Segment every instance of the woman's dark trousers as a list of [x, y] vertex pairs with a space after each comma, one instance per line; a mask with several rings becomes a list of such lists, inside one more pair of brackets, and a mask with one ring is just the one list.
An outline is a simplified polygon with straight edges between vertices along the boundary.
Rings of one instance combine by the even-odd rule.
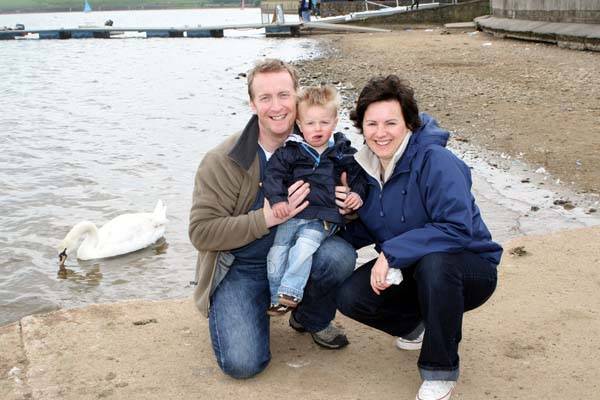
[[497, 280], [496, 266], [474, 253], [465, 251], [460, 253], [433, 253], [425, 256], [415, 264], [402, 269], [403, 279], [400, 285], [393, 285], [378, 295], [374, 293], [370, 285], [370, 271], [376, 260], [370, 261], [357, 269], [342, 285], [338, 292], [338, 308], [346, 316], [394, 336], [412, 337], [425, 325], [425, 332], [418, 364], [422, 379], [427, 380], [457, 380], [459, 375], [459, 364], [458, 347], [461, 337], [463, 313], [482, 305], [494, 292]]

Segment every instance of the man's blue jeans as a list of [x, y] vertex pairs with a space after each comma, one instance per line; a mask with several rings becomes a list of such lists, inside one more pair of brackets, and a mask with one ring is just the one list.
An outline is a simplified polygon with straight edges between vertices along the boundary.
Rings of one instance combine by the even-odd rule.
[[322, 220], [293, 218], [278, 226], [274, 241], [267, 258], [267, 270], [272, 304], [278, 304], [278, 294], [285, 294], [301, 300], [311, 270], [313, 255], [326, 237], [327, 233]]
[[459, 375], [459, 363], [458, 346], [462, 337], [462, 322], [464, 312], [479, 307], [491, 296], [495, 289], [497, 281], [497, 267], [473, 252], [464, 251], [456, 254], [444, 253], [432, 253], [425, 256], [416, 263], [402, 270], [404, 280], [398, 285], [392, 285], [379, 295], [375, 294], [370, 285], [370, 272], [376, 260], [371, 261], [360, 267], [343, 284], [338, 291], [338, 308], [343, 314], [360, 322], [395, 336], [410, 337], [415, 330], [421, 331], [424, 323], [425, 333], [418, 363], [419, 370], [423, 380], [457, 380]]
[[[268, 310], [270, 299], [266, 260], [264, 264], [256, 265], [245, 265], [234, 262], [229, 271], [213, 293], [209, 313], [209, 328], [213, 347], [218, 364], [226, 374], [239, 379], [252, 377], [265, 369], [271, 358], [269, 343], [270, 338]], [[355, 270], [356, 253], [352, 246], [336, 235], [326, 239], [314, 255], [312, 269], [304, 293], [303, 301], [294, 313], [294, 318], [309, 332], [316, 332], [326, 328], [335, 316], [336, 308], [335, 298], [338, 286]]]

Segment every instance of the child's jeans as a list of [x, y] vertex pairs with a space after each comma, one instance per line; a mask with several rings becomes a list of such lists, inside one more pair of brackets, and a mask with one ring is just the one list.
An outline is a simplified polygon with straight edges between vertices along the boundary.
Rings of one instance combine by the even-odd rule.
[[304, 288], [310, 274], [313, 255], [330, 232], [325, 229], [323, 220], [293, 218], [278, 226], [274, 241], [267, 258], [267, 268], [272, 304], [278, 304], [278, 294], [286, 294], [302, 300]]

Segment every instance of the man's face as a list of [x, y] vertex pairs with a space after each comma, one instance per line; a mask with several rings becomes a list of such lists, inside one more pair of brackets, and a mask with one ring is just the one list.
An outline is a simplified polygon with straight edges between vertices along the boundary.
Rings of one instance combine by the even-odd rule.
[[253, 97], [250, 102], [253, 112], [258, 115], [260, 134], [270, 136], [275, 139], [284, 139], [291, 133], [296, 116], [296, 93], [292, 78], [287, 71], [260, 73], [255, 76], [252, 85], [252, 89]]

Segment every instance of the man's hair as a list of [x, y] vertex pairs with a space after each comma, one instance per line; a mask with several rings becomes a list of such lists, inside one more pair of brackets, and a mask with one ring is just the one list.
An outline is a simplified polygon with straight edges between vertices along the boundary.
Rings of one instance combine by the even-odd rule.
[[298, 88], [298, 75], [296, 69], [292, 66], [280, 60], [276, 59], [264, 59], [256, 62], [254, 67], [248, 72], [247, 77], [247, 82], [249, 98], [253, 100], [252, 86], [254, 79], [257, 74], [264, 73], [271, 73], [285, 71], [289, 73], [292, 79], [294, 85], [294, 89], [297, 90]]
[[321, 85], [317, 86], [302, 87], [297, 96], [297, 105], [304, 104], [310, 107], [311, 106], [332, 107], [337, 116], [337, 114], [340, 104], [340, 99], [337, 91], [335, 87], [331, 85]]
[[356, 103], [356, 107], [350, 114], [350, 119], [354, 122], [354, 126], [362, 132], [362, 126], [366, 109], [373, 103], [383, 101], [390, 101], [395, 100], [399, 102], [402, 112], [403, 117], [407, 127], [413, 132], [422, 125], [419, 116], [419, 112], [413, 89], [407, 83], [395, 75], [389, 75], [386, 77], [381, 76], [372, 78], [362, 90]]

